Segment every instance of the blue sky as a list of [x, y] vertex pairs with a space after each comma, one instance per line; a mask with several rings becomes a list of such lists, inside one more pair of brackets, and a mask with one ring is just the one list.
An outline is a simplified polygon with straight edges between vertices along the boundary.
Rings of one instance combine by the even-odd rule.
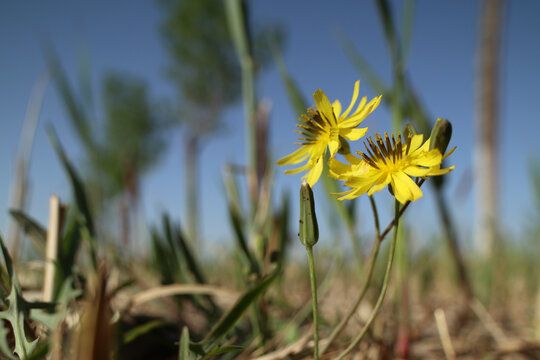
[[[31, 87], [45, 66], [42, 49], [47, 40], [53, 43], [73, 83], [76, 79], [78, 58], [84, 49], [91, 55], [96, 91], [104, 74], [111, 69], [131, 73], [145, 78], [155, 98], [174, 98], [174, 90], [163, 75], [168, 59], [157, 30], [163, 15], [153, 1], [51, 1], [6, 1], [0, 3], [0, 162], [0, 233], [7, 234], [7, 212], [16, 152]], [[408, 72], [414, 87], [431, 115], [450, 119], [454, 126], [453, 145], [458, 147], [451, 161], [457, 168], [450, 176], [447, 193], [462, 234], [469, 236], [474, 224], [474, 189], [470, 185], [473, 168], [473, 146], [475, 130], [475, 53], [477, 40], [479, 1], [427, 1], [416, 2], [413, 41], [408, 63]], [[341, 30], [348, 35], [380, 76], [389, 82], [391, 71], [381, 27], [372, 1], [351, 1], [333, 2], [321, 0], [303, 2], [257, 0], [251, 2], [252, 21], [258, 25], [280, 23], [286, 31], [285, 62], [311, 105], [311, 94], [320, 87], [331, 98], [348, 103], [356, 79], [361, 79], [361, 95], [375, 96], [344, 54], [336, 40], [335, 31]], [[507, 2], [501, 72], [499, 183], [501, 195], [501, 222], [510, 234], [517, 235], [532, 205], [527, 167], [529, 161], [540, 161], [540, 149], [537, 138], [540, 132], [539, 85], [540, 42], [532, 40], [540, 33], [540, 23], [535, 19], [540, 10], [540, 3], [532, 0]], [[225, 240], [231, 238], [221, 182], [221, 168], [226, 162], [244, 163], [244, 124], [241, 103], [226, 110], [224, 117], [225, 131], [211, 138], [202, 154], [202, 185], [203, 235], [206, 239]], [[45, 94], [30, 171], [31, 189], [29, 212], [45, 224], [47, 217], [47, 198], [57, 192], [65, 202], [70, 198], [65, 177], [43, 131], [46, 124], [53, 124], [73, 160], [82, 160], [82, 154], [54, 89], [50, 84]], [[144, 216], [151, 221], [165, 210], [184, 222], [181, 129], [171, 134], [169, 150], [157, 168], [143, 180]], [[271, 132], [271, 149], [275, 159], [295, 150], [294, 116], [276, 70], [271, 65], [258, 80], [258, 96], [272, 101]], [[421, 218], [429, 230], [437, 227], [430, 190], [426, 187], [425, 198], [410, 207], [410, 218]], [[279, 168], [276, 177], [276, 199], [286, 189], [295, 201], [301, 176], [285, 176]], [[382, 105], [365, 122], [371, 132], [388, 130], [389, 113]], [[362, 206], [359, 221], [363, 234], [372, 231], [367, 207]], [[389, 197], [382, 192], [379, 196], [383, 211], [390, 210]], [[400, 2], [393, 2], [395, 11], [399, 11]]]

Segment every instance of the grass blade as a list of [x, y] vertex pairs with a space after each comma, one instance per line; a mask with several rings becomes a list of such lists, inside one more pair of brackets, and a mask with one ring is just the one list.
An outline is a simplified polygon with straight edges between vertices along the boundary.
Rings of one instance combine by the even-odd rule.
[[190, 340], [189, 331], [188, 327], [184, 326], [180, 340], [179, 352], [179, 356], [178, 359], [181, 360], [190, 360], [189, 355], [189, 344]]
[[389, 102], [389, 92], [381, 79], [358, 51], [350, 39], [342, 32], [337, 32], [336, 35], [338, 41], [344, 52], [351, 62], [363, 76], [375, 93], [384, 94], [383, 100]]
[[[75, 224], [73, 226], [79, 229], [73, 229], [74, 233], [78, 233], [78, 235], [82, 235], [81, 230], [85, 228], [88, 232], [88, 238], [90, 246], [90, 255], [93, 266], [97, 269], [97, 257], [96, 250], [97, 246], [95, 236], [94, 223], [84, 185], [77, 172], [69, 160], [63, 149], [53, 128], [49, 126], [48, 131], [48, 135], [52, 145], [59, 158], [71, 184], [74, 199], [77, 210], [82, 214], [82, 220], [78, 216]], [[82, 225], [78, 223], [82, 221]]]
[[297, 117], [304, 113], [307, 107], [307, 103], [305, 99], [302, 95], [300, 91], [298, 86], [294, 80], [290, 75], [284, 62], [282, 54], [278, 46], [275, 38], [271, 37], [269, 40], [270, 46], [271, 51], [277, 68], [282, 81], [285, 86], [286, 91], [291, 105], [295, 112]]
[[401, 36], [402, 50], [402, 60], [406, 63], [411, 48], [413, 27], [414, 23], [414, 10], [415, 0], [406, 0], [404, 3], [403, 19]]
[[127, 344], [133, 341], [139, 337], [144, 335], [148, 333], [157, 328], [162, 327], [168, 325], [165, 321], [154, 320], [145, 323], [130, 330], [124, 334], [123, 339], [123, 344]]
[[269, 275], [244, 293], [238, 300], [234, 306], [223, 316], [203, 342], [199, 344], [208, 353], [212, 352], [217, 347], [219, 343], [234, 327], [244, 314], [247, 309], [262, 295], [277, 277], [279, 271], [275, 271]]
[[52, 75], [58, 91], [64, 104], [78, 136], [82, 142], [87, 148], [92, 149], [94, 148], [90, 123], [87, 117], [86, 117], [83, 105], [78, 102], [70, 85], [66, 75], [62, 67], [55, 51], [51, 48], [49, 48], [46, 55], [50, 69]]
[[398, 62], [400, 55], [399, 45], [397, 41], [396, 30], [394, 26], [394, 21], [393, 16], [391, 12], [391, 8], [387, 0], [377, 0], [376, 3], [378, 12], [382, 23], [387, 44], [394, 64]]
[[180, 246], [180, 249], [183, 254], [187, 267], [192, 274], [196, 281], [201, 284], [205, 284], [206, 280], [204, 275], [198, 262], [184, 236], [180, 227], [181, 226], [177, 226], [176, 233], [176, 237]]
[[85, 225], [93, 238], [94, 234], [94, 226], [90, 208], [83, 183], [76, 170], [71, 163], [65, 153], [53, 128], [49, 127], [47, 132], [51, 143], [60, 160], [62, 165], [68, 176], [72, 187], [73, 194], [77, 207], [84, 217]]
[[230, 221], [236, 236], [235, 237], [238, 247], [244, 255], [250, 266], [250, 272], [255, 274], [260, 275], [260, 267], [255, 257], [249, 249], [244, 231], [244, 227], [245, 223], [237, 184], [233, 175], [231, 165], [226, 165], [223, 170], [223, 180], [229, 209], [228, 210]]
[[36, 252], [42, 257], [46, 256], [45, 255], [46, 229], [34, 219], [22, 211], [14, 209], [11, 209], [9, 212], [22, 229], [29, 239]]

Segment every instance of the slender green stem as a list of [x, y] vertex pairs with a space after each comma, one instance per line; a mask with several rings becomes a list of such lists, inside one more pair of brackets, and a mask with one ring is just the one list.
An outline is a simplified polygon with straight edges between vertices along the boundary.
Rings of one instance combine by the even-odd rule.
[[319, 359], [319, 344], [318, 321], [319, 317], [317, 297], [317, 293], [316, 276], [315, 271], [314, 260], [312, 246], [306, 246], [306, 250], [308, 255], [309, 268], [312, 294], [313, 312], [314, 339], [314, 359], [317, 360]]
[[[382, 241], [394, 226], [399, 219], [403, 214], [406, 209], [407, 209], [411, 202], [412, 201], [407, 201], [404, 206], [403, 206], [399, 212], [397, 217], [395, 217], [385, 229], [379, 237], [380, 241]], [[425, 179], [421, 179], [418, 183], [418, 185], [420, 188], [425, 181]]]
[[341, 333], [349, 321], [355, 313], [359, 305], [363, 299], [369, 287], [372, 277], [375, 263], [378, 256], [381, 242], [380, 235], [379, 219], [376, 204], [371, 195], [369, 197], [374, 216], [375, 228], [375, 242], [370, 257], [367, 274], [362, 288], [354, 304], [347, 314], [333, 331], [320, 352], [321, 355], [324, 354], [335, 340]]
[[374, 247], [370, 256], [368, 272], [364, 283], [359, 295], [356, 300], [356, 301], [347, 314], [333, 331], [330, 336], [328, 340], [322, 348], [320, 352], [321, 355], [325, 353], [331, 345], [334, 340], [338, 337], [345, 327], [349, 321], [355, 313], [359, 305], [363, 299], [369, 287], [372, 277], [375, 263], [379, 252], [380, 246], [381, 241], [375, 241]]
[[374, 217], [375, 227], [375, 234], [377, 242], [380, 242], [380, 231], [379, 218], [377, 209], [375, 201], [373, 197], [371, 196], [369, 196], [369, 198], [373, 213]]
[[368, 320], [360, 333], [348, 347], [338, 356], [337, 360], [341, 360], [346, 356], [358, 345], [365, 335], [371, 326], [379, 311], [381, 307], [386, 293], [388, 288], [389, 280], [393, 262], [397, 242], [397, 238], [399, 224], [400, 206], [399, 202], [396, 199], [395, 206], [394, 233], [392, 241], [386, 270], [380, 295], [374, 308]]

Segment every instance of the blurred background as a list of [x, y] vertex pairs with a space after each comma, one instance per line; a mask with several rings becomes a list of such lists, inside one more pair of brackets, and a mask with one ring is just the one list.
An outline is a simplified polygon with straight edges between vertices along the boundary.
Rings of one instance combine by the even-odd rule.
[[[411, 256], [435, 249], [442, 235], [451, 238], [468, 261], [476, 256], [486, 259], [510, 245], [528, 254], [538, 254], [540, 203], [539, 90], [540, 24], [537, 20], [540, 4], [534, 0], [510, 1], [259, 1], [242, 2], [245, 34], [237, 35], [222, 1], [55, 1], [5, 1], [0, 4], [0, 148], [0, 229], [14, 259], [28, 260], [38, 257], [21, 226], [25, 221], [10, 214], [10, 208], [44, 226], [49, 222], [49, 197], [56, 193], [64, 204], [74, 201], [73, 182], [57, 147], [57, 141], [83, 183], [95, 227], [96, 241], [118, 247], [128, 255], [143, 256], [152, 249], [154, 229], [165, 214], [179, 224], [194, 250], [207, 260], [237, 246], [238, 229], [243, 227], [256, 252], [260, 250], [255, 233], [262, 236], [271, 226], [257, 218], [269, 219], [289, 198], [290, 250], [302, 260], [301, 244], [295, 238], [301, 175], [284, 175], [274, 161], [296, 150], [295, 124], [302, 110], [314, 105], [312, 94], [320, 87], [329, 98], [348, 105], [355, 81], [360, 79], [360, 95], [371, 98], [382, 93], [384, 101], [363, 123], [372, 133], [399, 130], [409, 121], [427, 135], [437, 117], [449, 119], [454, 127], [450, 146], [458, 147], [446, 163], [457, 167], [439, 185], [423, 187], [424, 197], [406, 211]], [[327, 195], [329, 187], [320, 181], [314, 188], [317, 200], [322, 249], [341, 249], [343, 262], [353, 262], [356, 252], [368, 253], [374, 233], [369, 203], [361, 197], [354, 206], [338, 205]], [[392, 197], [387, 191], [377, 193], [382, 225], [392, 220]], [[246, 225], [235, 224], [235, 207], [243, 208]], [[231, 178], [239, 198], [231, 200]]]
[[[7, 2], [2, 4], [0, 40], [5, 50], [1, 58], [1, 162], [5, 168], [0, 177], [0, 201], [6, 211], [11, 205], [17, 150], [22, 137], [24, 121], [33, 87], [47, 69], [47, 53], [53, 48], [74, 91], [79, 92], [81, 72], [88, 80], [88, 94], [77, 95], [91, 97], [96, 127], [107, 127], [106, 83], [109, 76], [132, 80], [143, 87], [149, 107], [165, 103], [176, 111], [188, 111], [177, 90], [177, 81], [167, 74], [183, 63], [171, 51], [164, 28], [169, 16], [167, 6], [156, 2], [118, 3], [96, 2]], [[481, 2], [419, 2], [415, 4], [410, 49], [405, 63], [408, 77], [433, 122], [438, 116], [451, 120], [454, 126], [453, 146], [458, 146], [452, 160], [457, 169], [448, 176], [451, 203], [466, 239], [471, 240], [475, 222], [474, 153], [477, 131], [475, 127], [478, 74], [477, 68]], [[373, 2], [344, 2], [337, 5], [321, 1], [310, 2], [308, 7], [300, 3], [252, 1], [250, 5], [250, 21], [254, 31], [280, 29], [284, 61], [309, 105], [313, 105], [311, 94], [320, 87], [332, 100], [349, 101], [355, 80], [361, 79], [361, 95], [373, 97], [376, 93], [339, 44], [345, 36], [385, 84], [392, 84], [392, 70], [382, 28]], [[540, 51], [540, 44], [528, 40], [540, 31], [534, 17], [538, 6], [535, 1], [505, 2], [502, 16], [498, 73], [497, 192], [501, 228], [518, 238], [535, 203], [529, 173], [530, 165], [539, 156], [535, 138], [540, 126], [534, 117], [538, 112], [534, 98], [540, 75], [535, 69]], [[198, 151], [199, 155], [201, 238], [213, 242], [229, 238], [225, 198], [222, 194], [221, 168], [225, 163], [243, 164], [245, 147], [242, 103], [239, 93], [235, 99], [224, 101]], [[28, 170], [29, 185], [24, 206], [38, 219], [46, 223], [49, 195], [56, 193], [67, 202], [69, 196], [66, 179], [47, 139], [45, 127], [53, 125], [71, 158], [77, 161], [82, 171], [93, 171], [85, 162], [86, 154], [53, 83], [48, 81], [43, 91]], [[187, 216], [184, 200], [187, 132], [190, 128], [185, 117], [179, 115], [156, 137], [161, 149], [151, 155], [138, 181], [139, 217], [152, 222], [164, 209], [182, 220]], [[286, 91], [272, 58], [268, 58], [259, 71], [256, 86], [258, 96], [269, 103], [269, 147], [274, 160], [294, 151], [296, 114], [289, 104]], [[390, 117], [387, 107], [382, 106], [364, 122], [373, 131], [387, 131]], [[276, 169], [276, 195], [285, 189], [296, 193], [301, 176], [286, 176]], [[428, 196], [410, 211], [430, 217], [432, 202]], [[1, 229], [7, 229], [8, 213], [3, 210], [0, 216]], [[398, 15], [402, 14], [403, 3], [394, 2], [391, 9]]]

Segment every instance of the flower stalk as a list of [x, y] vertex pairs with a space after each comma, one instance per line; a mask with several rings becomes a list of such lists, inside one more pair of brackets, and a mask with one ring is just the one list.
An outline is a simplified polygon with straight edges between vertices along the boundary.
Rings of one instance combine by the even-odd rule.
[[374, 246], [371, 253], [368, 265], [368, 271], [364, 283], [356, 300], [346, 316], [341, 321], [338, 325], [332, 332], [328, 340], [320, 352], [321, 355], [327, 351], [335, 339], [341, 334], [348, 322], [356, 312], [357, 309], [364, 297], [370, 284], [373, 274], [373, 272], [378, 255], [382, 238], [380, 238], [380, 231], [378, 213], [374, 199], [370, 195], [370, 202], [371, 204], [375, 222], [375, 239]]
[[394, 232], [393, 239], [390, 247], [389, 256], [382, 286], [377, 302], [368, 320], [360, 333], [348, 347], [338, 356], [337, 360], [341, 360], [351, 352], [361, 341], [373, 323], [381, 307], [387, 291], [389, 282], [390, 275], [393, 263], [394, 257], [398, 236], [399, 223], [400, 205], [399, 201], [395, 200]]

